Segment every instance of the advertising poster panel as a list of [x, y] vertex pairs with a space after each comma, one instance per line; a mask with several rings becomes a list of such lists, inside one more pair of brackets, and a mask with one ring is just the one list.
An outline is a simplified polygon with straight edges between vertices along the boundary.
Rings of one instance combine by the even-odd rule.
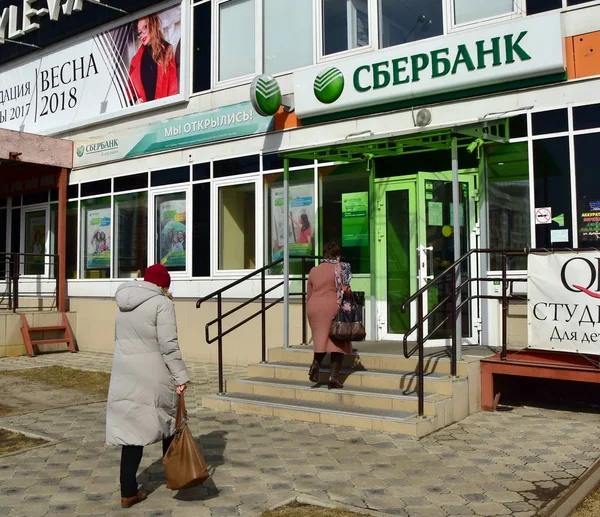
[[158, 201], [159, 233], [159, 262], [168, 268], [185, 268], [186, 262], [186, 241], [187, 237], [186, 228], [186, 200], [185, 199], [172, 199], [164, 201]]
[[111, 209], [109, 208], [87, 210], [86, 226], [87, 243], [86, 254], [86, 269], [110, 269], [111, 251], [110, 241], [111, 225]]
[[600, 251], [593, 250], [579, 253], [569, 252], [549, 254], [530, 254], [528, 258], [528, 324], [529, 330], [528, 347], [538, 349], [600, 355], [600, 316], [598, 308], [600, 304]]
[[127, 114], [132, 111], [159, 107], [185, 99], [182, 90], [182, 67], [185, 60], [182, 45], [182, 30], [181, 7], [176, 6], [149, 14], [110, 30], [0, 73], [0, 128], [44, 134], [56, 132]]
[[368, 192], [356, 192], [354, 193], [346, 193], [342, 194], [342, 247], [348, 247], [359, 246], [361, 247], [369, 245], [369, 227], [368, 204]]
[[312, 184], [289, 186], [289, 211], [286, 215], [284, 208], [284, 188], [273, 188], [271, 192], [272, 236], [271, 249], [272, 260], [275, 261], [283, 257], [285, 217], [289, 218], [288, 238], [289, 254], [297, 256], [309, 256], [313, 254], [314, 200], [314, 189]]

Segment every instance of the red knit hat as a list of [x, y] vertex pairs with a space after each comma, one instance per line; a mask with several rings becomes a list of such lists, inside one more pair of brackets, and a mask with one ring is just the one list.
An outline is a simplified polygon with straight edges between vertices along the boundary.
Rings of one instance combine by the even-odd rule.
[[148, 282], [152, 283], [160, 287], [169, 288], [171, 282], [171, 278], [169, 273], [167, 269], [164, 265], [160, 264], [155, 264], [145, 269], [144, 280]]

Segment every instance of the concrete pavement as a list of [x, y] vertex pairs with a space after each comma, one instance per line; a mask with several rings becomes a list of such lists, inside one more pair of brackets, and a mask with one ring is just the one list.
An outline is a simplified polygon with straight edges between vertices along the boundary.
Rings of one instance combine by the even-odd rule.
[[[226, 517], [251, 514], [295, 495], [306, 494], [321, 499], [408, 517], [442, 517], [511, 515], [515, 517], [532, 517], [559, 496], [600, 457], [600, 419], [599, 415], [525, 407], [508, 412], [479, 413], [419, 441], [399, 435], [201, 409], [201, 395], [216, 392], [216, 366], [187, 361], [193, 381], [187, 400], [190, 417], [190, 427], [211, 466], [212, 477], [203, 487], [177, 492], [165, 489], [160, 456], [160, 443], [146, 448], [137, 480], [152, 492], [147, 501], [123, 511], [119, 506], [118, 478], [120, 449], [104, 446], [104, 402], [45, 410], [0, 418], [0, 426], [46, 436], [54, 440], [49, 445], [0, 458], [0, 516], [22, 516], [95, 515], [171, 517]], [[81, 352], [76, 354], [51, 354], [34, 358], [1, 358], [0, 369], [16, 369], [57, 364], [85, 369], [110, 371], [111, 356]], [[241, 376], [246, 369], [227, 366], [226, 377]]]

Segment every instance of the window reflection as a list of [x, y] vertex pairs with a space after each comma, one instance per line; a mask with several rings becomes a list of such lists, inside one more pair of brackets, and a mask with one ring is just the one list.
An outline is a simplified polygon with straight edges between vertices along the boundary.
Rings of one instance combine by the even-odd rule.
[[351, 49], [369, 45], [368, 0], [323, 0], [323, 54], [327, 55]]
[[442, 0], [404, 0], [400, 2], [396, 0], [380, 0], [380, 46], [388, 47], [441, 35], [443, 31], [443, 15]]

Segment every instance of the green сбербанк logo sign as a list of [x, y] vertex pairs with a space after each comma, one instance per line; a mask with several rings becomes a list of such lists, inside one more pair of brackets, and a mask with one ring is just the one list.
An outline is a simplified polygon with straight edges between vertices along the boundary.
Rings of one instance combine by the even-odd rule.
[[281, 106], [282, 98], [281, 91], [277, 80], [270, 76], [265, 74], [255, 77], [251, 85], [251, 102], [256, 112], [263, 116], [271, 116], [276, 114]]
[[78, 146], [76, 152], [78, 157], [82, 157], [85, 153], [85, 148], [82, 144], [81, 146]]
[[422, 79], [429, 79], [433, 80], [447, 76], [451, 76], [465, 71], [469, 73], [488, 68], [493, 68], [512, 64], [519, 60], [523, 62], [531, 60], [531, 56], [521, 45], [529, 31], [521, 31], [515, 39], [515, 34], [510, 34], [477, 41], [471, 45], [461, 44], [452, 49], [447, 47], [434, 50], [427, 53], [419, 53], [408, 56], [404, 56], [389, 60], [383, 60], [370, 64], [361, 65], [354, 70], [353, 77], [353, 85], [355, 90], [360, 93], [404, 84], [418, 82]]
[[325, 104], [330, 104], [336, 101], [341, 95], [344, 89], [345, 82], [343, 74], [338, 68], [333, 67], [323, 71], [315, 78], [314, 85], [314, 94], [319, 101]]

